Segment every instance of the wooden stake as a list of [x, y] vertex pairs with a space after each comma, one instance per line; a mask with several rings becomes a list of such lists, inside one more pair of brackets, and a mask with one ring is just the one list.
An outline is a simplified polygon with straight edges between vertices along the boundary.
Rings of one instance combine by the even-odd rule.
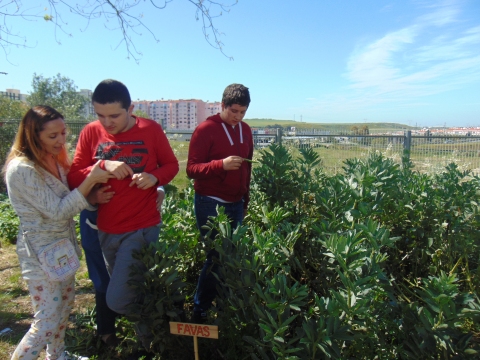
[[198, 337], [196, 336], [192, 337], [194, 338], [194, 348], [195, 360], [199, 360], [198, 345]]

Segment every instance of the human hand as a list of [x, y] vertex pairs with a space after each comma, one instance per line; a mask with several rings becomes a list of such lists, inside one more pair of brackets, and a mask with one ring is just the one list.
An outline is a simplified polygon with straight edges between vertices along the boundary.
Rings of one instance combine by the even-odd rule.
[[113, 197], [115, 193], [114, 191], [107, 191], [112, 187], [109, 185], [101, 187], [100, 187], [92, 191], [94, 194], [96, 201], [96, 203], [100, 204], [104, 204], [109, 202]]
[[227, 171], [240, 169], [241, 166], [243, 161], [243, 158], [239, 156], [230, 156], [224, 159], [223, 160], [223, 169]]
[[104, 165], [106, 170], [113, 174], [117, 180], [122, 180], [129, 176], [133, 176], [134, 175], [133, 171], [130, 166], [129, 167], [126, 163], [119, 161], [117, 161], [105, 160]]
[[87, 197], [87, 201], [91, 204], [93, 205], [98, 204], [104, 204], [109, 202], [112, 198], [115, 193], [114, 191], [107, 191], [112, 187], [109, 185], [105, 186], [101, 186], [103, 187], [98, 186], [93, 189], [90, 192]]
[[97, 161], [97, 162], [92, 168], [90, 172], [87, 176], [93, 183], [106, 183], [110, 178], [114, 178], [115, 176], [109, 172], [104, 170], [100, 168], [100, 161]]
[[133, 174], [132, 178], [132, 182], [128, 185], [131, 187], [134, 185], [137, 185], [137, 187], [144, 190], [153, 187], [151, 186], [155, 186], [158, 181], [158, 180], [155, 176], [145, 172], [134, 174]]
[[165, 192], [160, 190], [159, 192], [157, 189], [157, 195], [156, 206], [159, 213], [161, 213], [161, 210], [162, 206], [165, 196]]

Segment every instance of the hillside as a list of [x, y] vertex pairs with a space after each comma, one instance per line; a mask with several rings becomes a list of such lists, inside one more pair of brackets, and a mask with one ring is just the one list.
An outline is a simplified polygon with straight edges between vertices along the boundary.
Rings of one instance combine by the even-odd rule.
[[394, 123], [365, 123], [361, 122], [357, 123], [311, 123], [299, 122], [291, 120], [261, 119], [244, 119], [244, 121], [252, 127], [263, 127], [279, 125], [283, 127], [295, 127], [298, 129], [317, 129], [334, 131], [349, 130], [354, 126], [361, 127], [367, 125], [371, 133], [400, 130], [409, 130], [415, 128], [404, 124]]

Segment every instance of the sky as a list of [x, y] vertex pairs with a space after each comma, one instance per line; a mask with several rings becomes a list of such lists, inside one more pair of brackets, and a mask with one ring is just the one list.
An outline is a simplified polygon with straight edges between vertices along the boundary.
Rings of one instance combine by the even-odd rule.
[[[61, 6], [56, 7], [64, 21], [63, 32], [41, 17], [52, 14], [47, 1], [23, 1], [25, 14], [37, 14], [40, 18], [5, 17], [5, 21], [10, 31], [24, 37], [27, 47], [8, 46], [5, 53], [0, 52], [0, 73], [0, 90], [15, 88], [26, 94], [32, 91], [31, 85], [33, 74], [52, 77], [59, 73], [73, 80], [78, 89], [93, 89], [102, 79], [111, 78], [122, 81], [129, 89], [133, 100], [200, 99], [204, 101], [220, 101], [224, 88], [230, 83], [242, 83], [250, 89], [252, 101], [245, 117], [303, 121], [309, 123], [348, 123], [393, 122], [416, 126], [480, 126], [480, 0], [392, 0], [240, 0], [214, 19], [214, 25], [221, 33], [224, 54], [206, 41], [202, 31], [202, 22], [195, 19], [196, 9], [190, 0], [172, 0], [162, 9], [153, 8], [148, 1], [136, 1], [139, 5], [132, 7], [130, 13], [141, 18], [155, 36], [144, 29], [136, 28], [136, 33], [129, 33], [136, 49], [141, 53], [137, 62], [128, 54], [114, 20], [103, 18], [86, 20], [73, 15]], [[13, 11], [7, 0], [1, 0], [2, 11]], [[218, 15], [220, 10], [212, 6], [211, 14]], [[235, 0], [218, 0], [230, 5]]]

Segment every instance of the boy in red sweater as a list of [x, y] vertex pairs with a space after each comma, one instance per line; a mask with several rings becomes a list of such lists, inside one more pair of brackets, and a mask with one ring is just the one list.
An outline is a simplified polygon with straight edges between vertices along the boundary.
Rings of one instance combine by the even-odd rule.
[[93, 105], [99, 119], [89, 124], [81, 131], [71, 169], [68, 175], [69, 184], [71, 188], [77, 187], [89, 172], [94, 163], [101, 159], [101, 167], [116, 176], [107, 183], [114, 194], [110, 201], [99, 204], [97, 224], [100, 243], [110, 275], [110, 282], [107, 289], [106, 299], [108, 307], [119, 314], [126, 314], [128, 305], [136, 301], [137, 294], [128, 284], [128, 280], [132, 279], [130, 267], [140, 262], [132, 258], [132, 251], [139, 250], [146, 244], [158, 241], [161, 219], [156, 203], [157, 195], [157, 187], [169, 183], [179, 171], [178, 162], [160, 125], [154, 121], [132, 115], [133, 107], [128, 90], [124, 84], [115, 80], [104, 80], [96, 88], [92, 97]]
[[[222, 99], [222, 112], [208, 118], [195, 129], [190, 142], [186, 172], [188, 176], [194, 180], [195, 198], [195, 214], [198, 228], [203, 238], [208, 231], [201, 227], [207, 223], [208, 217], [217, 215], [216, 207], [221, 205], [225, 210], [225, 214], [230, 217], [233, 228], [242, 223], [248, 207], [251, 172], [251, 163], [243, 160], [253, 158], [253, 137], [250, 127], [242, 121], [250, 103], [249, 89], [240, 84], [231, 84], [225, 89]], [[216, 295], [216, 279], [214, 275], [218, 270], [218, 265], [214, 263], [213, 257], [218, 257], [218, 253], [213, 249], [208, 252], [206, 261], [200, 275], [194, 300], [194, 312], [192, 321], [202, 323], [206, 321], [206, 313]]]

